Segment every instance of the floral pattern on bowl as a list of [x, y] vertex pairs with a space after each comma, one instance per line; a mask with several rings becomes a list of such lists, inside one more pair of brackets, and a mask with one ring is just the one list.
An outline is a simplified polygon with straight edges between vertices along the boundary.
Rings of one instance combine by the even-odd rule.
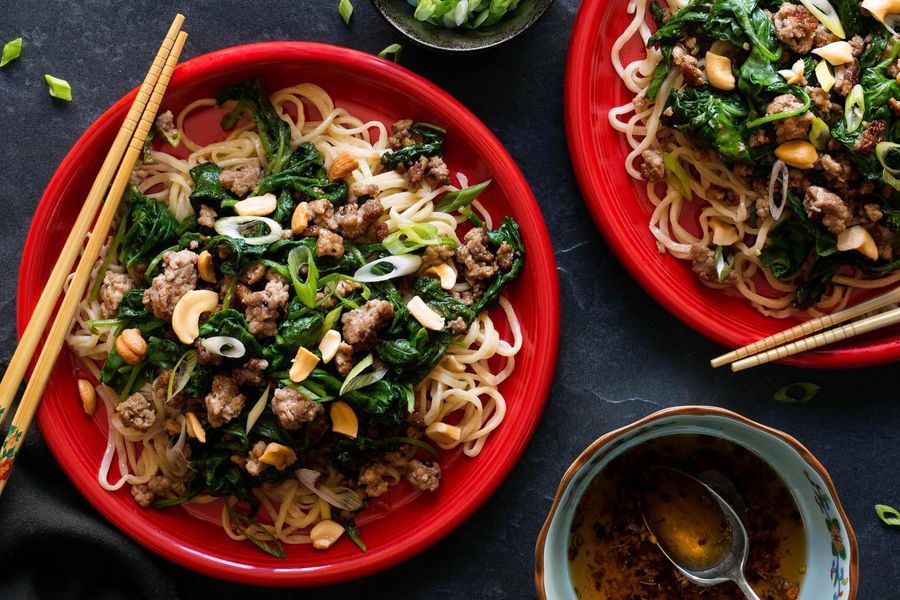
[[803, 521], [806, 538], [806, 569], [798, 600], [855, 600], [858, 583], [858, 550], [852, 528], [839, 502], [835, 488], [825, 469], [809, 451], [793, 438], [779, 431], [756, 423], [728, 410], [713, 407], [687, 406], [660, 411], [598, 439], [576, 459], [563, 477], [551, 510], [538, 538], [535, 559], [535, 577], [538, 595], [541, 600], [576, 600], [569, 574], [567, 552], [569, 533], [577, 504], [590, 482], [617, 455], [650, 439], [677, 434], [700, 434], [717, 436], [741, 445], [757, 454], [775, 470], [792, 492]]

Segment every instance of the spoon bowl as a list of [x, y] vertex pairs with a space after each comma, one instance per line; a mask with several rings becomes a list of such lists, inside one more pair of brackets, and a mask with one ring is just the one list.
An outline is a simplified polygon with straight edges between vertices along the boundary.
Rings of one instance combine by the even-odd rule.
[[710, 586], [733, 581], [749, 600], [760, 600], [743, 573], [749, 551], [749, 541], [745, 526], [731, 505], [710, 486], [696, 478], [679, 470], [665, 467], [656, 467], [647, 472], [648, 487], [639, 498], [645, 523], [662, 551], [678, 570], [689, 580], [700, 585]]

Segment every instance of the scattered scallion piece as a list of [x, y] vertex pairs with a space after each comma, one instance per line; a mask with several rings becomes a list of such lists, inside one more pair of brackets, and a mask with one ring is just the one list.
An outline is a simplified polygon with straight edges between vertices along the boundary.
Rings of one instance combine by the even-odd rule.
[[344, 526], [348, 535], [353, 542], [359, 547], [362, 552], [367, 552], [367, 547], [361, 538], [359, 529], [358, 528], [353, 521], [348, 519], [344, 521]]
[[394, 62], [399, 64], [402, 53], [402, 47], [399, 43], [395, 43], [388, 46], [378, 53], [378, 56], [382, 58], [391, 58]]
[[461, 210], [462, 208], [467, 207], [478, 198], [481, 193], [489, 186], [492, 180], [488, 179], [478, 184], [454, 191], [449, 192], [442, 197], [440, 202], [436, 205], [435, 210], [437, 211], [450, 213]]
[[875, 506], [875, 512], [881, 521], [890, 526], [900, 526], [900, 511], [890, 506], [879, 504]]
[[[282, 543], [273, 535], [252, 518], [235, 510], [233, 504], [229, 505], [226, 499], [226, 507], [231, 521], [235, 528], [261, 550], [277, 558], [285, 559], [286, 555]], [[252, 527], [257, 532], [272, 541], [271, 542], [255, 537], [252, 532], [247, 530]]]
[[808, 382], [799, 382], [785, 386], [777, 391], [773, 396], [773, 399], [779, 402], [796, 404], [797, 403], [806, 403], [819, 393], [820, 389], [819, 385]]
[[2, 56], [0, 56], [0, 67], [3, 67], [12, 61], [16, 59], [21, 55], [21, 51], [23, 39], [21, 37], [13, 40], [5, 44], [2, 51]]
[[345, 25], [349, 26], [351, 16], [353, 12], [353, 6], [350, 0], [340, 0], [338, 7], [338, 11], [345, 24]]
[[49, 92], [52, 97], [67, 101], [72, 101], [72, 92], [70, 84], [66, 81], [52, 76], [48, 74], [45, 74], [45, 79], [49, 87]]
[[733, 261], [730, 257], [725, 257], [725, 247], [718, 245], [715, 255], [717, 280], [721, 283], [725, 282], [732, 269]]
[[865, 113], [865, 102], [864, 91], [861, 85], [857, 84], [852, 89], [845, 102], [845, 113], [846, 129], [849, 134], [856, 131], [862, 124]]
[[684, 199], [691, 200], [692, 196], [690, 178], [678, 160], [671, 153], [663, 153], [663, 160], [664, 167], [667, 174], [667, 180], [670, 186], [674, 188]]

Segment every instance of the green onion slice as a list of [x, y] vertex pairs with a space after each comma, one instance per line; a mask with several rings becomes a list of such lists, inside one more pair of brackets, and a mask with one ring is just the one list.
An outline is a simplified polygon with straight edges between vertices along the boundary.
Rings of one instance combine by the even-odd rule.
[[815, 117], [812, 123], [808, 139], [819, 151], [825, 150], [831, 138], [831, 133], [827, 123], [818, 117]]
[[354, 521], [348, 519], [344, 521], [344, 526], [350, 539], [359, 547], [362, 552], [367, 552], [367, 547], [360, 536], [360, 532]]
[[353, 6], [350, 0], [340, 0], [338, 7], [338, 11], [345, 24], [345, 25], [349, 26], [351, 16], [353, 12]]
[[384, 281], [414, 273], [418, 270], [422, 263], [421, 257], [417, 255], [405, 254], [402, 255], [390, 256], [370, 262], [360, 268], [354, 273], [353, 278], [359, 282], [370, 283]]
[[370, 385], [382, 379], [388, 371], [384, 366], [367, 373], [362, 372], [372, 365], [374, 361], [373, 355], [369, 354], [358, 362], [348, 374], [340, 389], [339, 395], [342, 396], [350, 392]]
[[[265, 245], [281, 239], [282, 228], [279, 223], [267, 217], [253, 216], [233, 216], [217, 219], [214, 224], [215, 231], [221, 235], [241, 240], [250, 245]], [[268, 234], [260, 236], [245, 236], [261, 224], [267, 226], [269, 230]]]
[[875, 511], [880, 520], [886, 524], [892, 526], [900, 526], [900, 511], [890, 506], [879, 504], [875, 506]]
[[187, 350], [179, 359], [175, 365], [169, 378], [167, 389], [167, 397], [166, 402], [168, 402], [185, 388], [199, 361], [199, 353], [195, 350]]
[[[308, 307], [315, 307], [316, 303], [316, 294], [318, 286], [318, 270], [316, 266], [312, 252], [305, 246], [298, 246], [290, 251], [288, 258], [288, 267], [293, 285], [297, 295], [301, 302]], [[307, 273], [305, 279], [302, 278], [300, 271], [304, 263], [307, 267]]]
[[265, 390], [248, 414], [245, 431], [248, 435], [249, 433], [263, 412], [267, 404], [271, 385], [267, 385]]
[[481, 183], [445, 194], [440, 201], [435, 207], [436, 211], [451, 213], [469, 205], [478, 198], [478, 197], [490, 184], [492, 180], [489, 179]]
[[680, 194], [685, 200], [692, 200], [691, 183], [689, 176], [676, 157], [670, 153], [663, 153], [663, 159], [664, 167], [666, 171], [668, 184]]
[[13, 40], [5, 44], [2, 51], [2, 56], [0, 56], [0, 67], [3, 67], [12, 61], [16, 59], [21, 55], [21, 51], [23, 39], [21, 37]]
[[800, 403], [805, 403], [818, 394], [821, 389], [819, 385], [808, 382], [800, 382], [787, 385], [780, 389], [773, 395], [773, 399], [779, 402], [795, 404]]
[[876, 155], [881, 165], [885, 171], [895, 176], [900, 175], [900, 144], [892, 142], [883, 142], [877, 144], [875, 148]]
[[721, 283], [724, 283], [732, 270], [733, 264], [733, 257], [731, 256], [725, 257], [725, 247], [718, 245], [715, 255], [717, 280]]
[[52, 76], [48, 74], [45, 74], [45, 79], [49, 87], [49, 92], [51, 96], [62, 100], [68, 101], [72, 101], [72, 92], [70, 84], [66, 81]]
[[839, 17], [838, 13], [828, 0], [800, 0], [801, 4], [811, 13], [828, 29], [833, 33], [842, 39], [846, 39], [846, 35]]
[[437, 227], [427, 223], [405, 223], [398, 226], [398, 230], [388, 236], [382, 241], [382, 245], [393, 255], [407, 254], [427, 246], [442, 245], [456, 246], [456, 241], [451, 237], [439, 236]]
[[382, 58], [391, 58], [395, 63], [399, 64], [402, 53], [402, 47], [399, 43], [395, 43], [388, 46], [378, 53], [378, 56]]
[[857, 84], [852, 89], [845, 102], [845, 119], [847, 126], [847, 132], [851, 133], [857, 130], [861, 126], [865, 112], [865, 104], [864, 91], [861, 85]]

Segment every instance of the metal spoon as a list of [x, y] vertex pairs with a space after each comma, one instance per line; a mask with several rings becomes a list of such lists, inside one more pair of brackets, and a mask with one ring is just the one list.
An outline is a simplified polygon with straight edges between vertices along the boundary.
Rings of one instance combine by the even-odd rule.
[[732, 580], [749, 600], [760, 600], [745, 578], [744, 571], [749, 549], [749, 542], [745, 527], [732, 507], [709, 486], [694, 477], [675, 469], [659, 467], [648, 470], [645, 479], [648, 488], [643, 490], [639, 499], [644, 521], [663, 553], [687, 579], [700, 585], [709, 586]]

